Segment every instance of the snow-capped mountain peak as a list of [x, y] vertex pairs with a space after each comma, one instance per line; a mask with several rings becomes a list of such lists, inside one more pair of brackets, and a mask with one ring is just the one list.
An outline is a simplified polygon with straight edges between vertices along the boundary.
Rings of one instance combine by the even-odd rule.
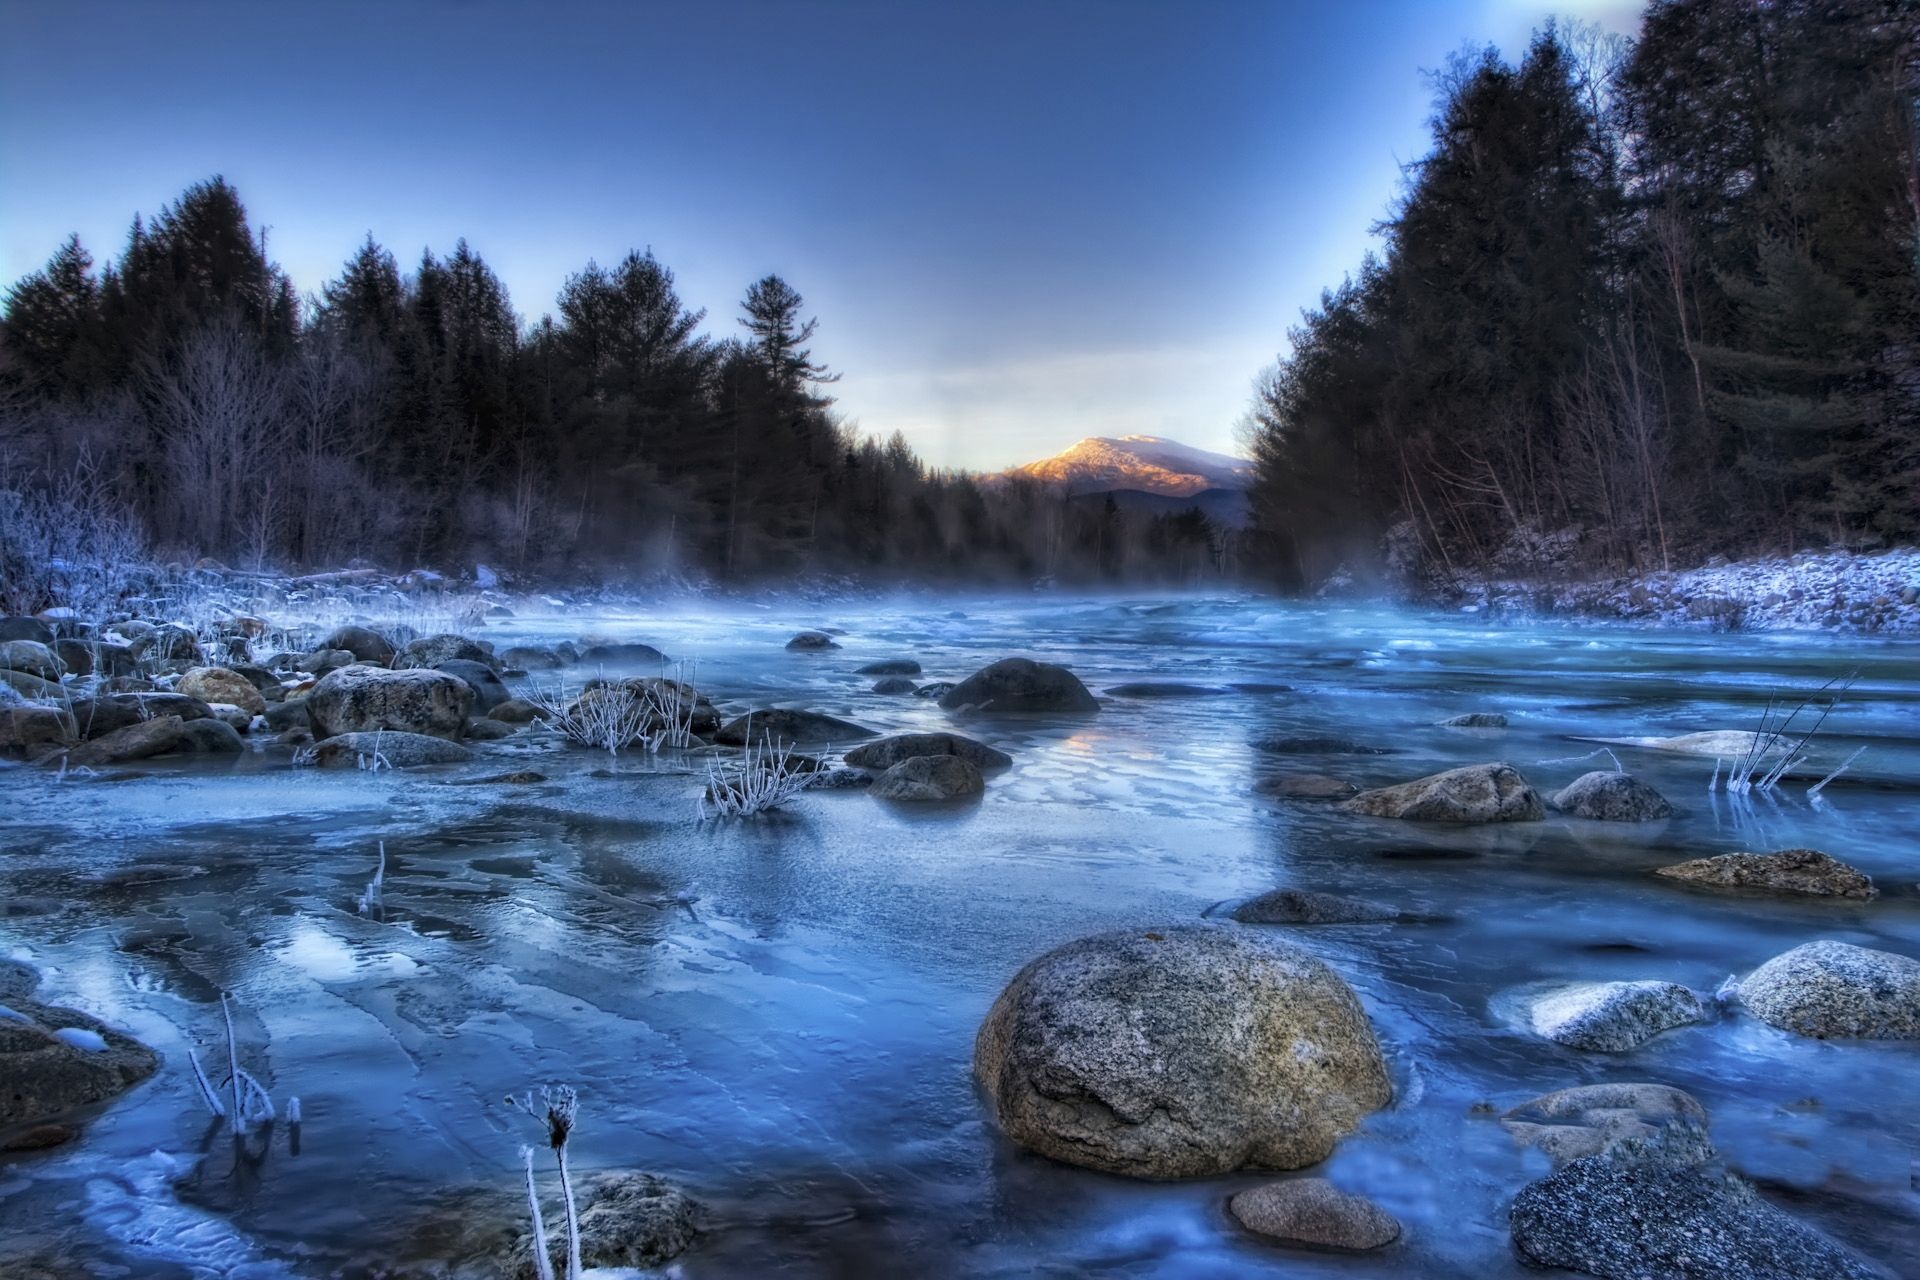
[[1065, 485], [1070, 492], [1083, 493], [1110, 490], [1133, 490], [1179, 497], [1191, 496], [1210, 489], [1244, 490], [1252, 483], [1253, 465], [1249, 460], [1194, 447], [1163, 437], [1136, 434], [1117, 437], [1092, 437], [1081, 440], [1057, 455], [1010, 469], [1005, 475]]

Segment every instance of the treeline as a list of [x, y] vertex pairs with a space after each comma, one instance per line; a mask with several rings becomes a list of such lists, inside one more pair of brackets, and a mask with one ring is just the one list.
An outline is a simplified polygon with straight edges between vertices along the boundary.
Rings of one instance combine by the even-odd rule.
[[[677, 293], [673, 274], [650, 253], [631, 253], [610, 268], [589, 263], [560, 289], [554, 313], [523, 327], [499, 278], [463, 239], [445, 257], [426, 252], [410, 271], [370, 238], [315, 295], [303, 299], [270, 257], [233, 187], [218, 178], [193, 186], [150, 221], [136, 220], [123, 254], [99, 270], [76, 237], [8, 293], [0, 339], [0, 488], [17, 504], [37, 492], [42, 526], [92, 512], [119, 535], [131, 522], [159, 552], [253, 567], [334, 567], [357, 559], [388, 566], [489, 564], [552, 580], [673, 574], [741, 579], [843, 571], [916, 578], [1194, 579], [1219, 573], [1223, 534], [1202, 522], [1087, 510], [1032, 484], [990, 484], [928, 468], [900, 437], [868, 439], [838, 420], [827, 391], [836, 377], [810, 354], [815, 325], [795, 288], [771, 275], [746, 290], [736, 336], [712, 337]], [[54, 528], [36, 546], [86, 541]]]
[[1634, 43], [1549, 24], [1515, 67], [1489, 52], [1457, 60], [1439, 79], [1431, 152], [1409, 168], [1407, 189], [1384, 226], [1386, 244], [1291, 331], [1291, 352], [1262, 378], [1251, 414], [1258, 561], [1281, 579], [1310, 586], [1343, 566], [1459, 579], [1498, 570], [1674, 568], [1706, 557], [1915, 540], [1920, 530], [1920, 11], [1908, 0], [1655, 0]]

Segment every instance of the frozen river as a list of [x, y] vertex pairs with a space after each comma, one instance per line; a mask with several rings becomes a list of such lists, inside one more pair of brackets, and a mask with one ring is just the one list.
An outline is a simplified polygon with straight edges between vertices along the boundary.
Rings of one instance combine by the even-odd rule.
[[[473, 632], [501, 647], [591, 636], [644, 641], [697, 666], [695, 682], [725, 710], [788, 704], [883, 729], [956, 728], [1014, 755], [978, 802], [908, 811], [856, 791], [814, 792], [759, 820], [700, 821], [695, 802], [704, 776], [519, 734], [464, 765], [377, 775], [293, 768], [288, 751], [150, 761], [113, 780], [65, 780], [26, 766], [0, 770], [0, 952], [41, 970], [40, 999], [87, 1010], [160, 1050], [162, 1071], [93, 1119], [79, 1144], [0, 1161], [0, 1273], [36, 1258], [49, 1275], [433, 1276], [463, 1237], [518, 1226], [519, 1146], [531, 1134], [500, 1100], [544, 1080], [572, 1081], [582, 1095], [576, 1164], [662, 1173], [706, 1204], [708, 1233], [673, 1265], [685, 1276], [1497, 1276], [1526, 1274], [1508, 1244], [1506, 1206], [1545, 1161], [1518, 1149], [1489, 1114], [1569, 1084], [1648, 1079], [1685, 1088], [1707, 1107], [1720, 1148], [1769, 1198], [1898, 1271], [1920, 1257], [1920, 1064], [1914, 1044], [1796, 1040], [1735, 1009], [1624, 1054], [1586, 1053], [1539, 1040], [1512, 1013], [1514, 991], [1555, 979], [1665, 979], [1701, 992], [1815, 937], [1920, 956], [1920, 643], [1517, 624], [1228, 598], [1106, 600], [1018, 597], [850, 606], [519, 613]], [[1109, 928], [1188, 923], [1217, 903], [1287, 885], [1386, 900], [1431, 917], [1418, 923], [1290, 929], [1355, 986], [1387, 1050], [1397, 1095], [1318, 1170], [1394, 1212], [1407, 1231], [1385, 1255], [1350, 1258], [1279, 1249], [1239, 1230], [1223, 1203], [1260, 1176], [1143, 1184], [1069, 1168], [1020, 1151], [997, 1132], [969, 1074], [973, 1037], [991, 1001], [1021, 964], [1063, 941]], [[1755, 728], [1771, 694], [1803, 693], [1858, 673], [1814, 747], [1814, 776], [1867, 749], [1816, 801], [1802, 780], [1741, 801], [1708, 790], [1714, 760], [1619, 747], [1619, 760], [1683, 810], [1659, 824], [1547, 822], [1459, 828], [1383, 822], [1255, 792], [1264, 776], [1307, 768], [1371, 787], [1477, 761], [1511, 761], [1543, 792], [1609, 762], [1583, 740]], [[855, 667], [898, 656], [950, 681], [1009, 654], [1067, 663], [1096, 694], [1136, 681], [1195, 685], [1182, 697], [1105, 696], [1097, 716], [955, 720], [927, 699], [873, 694]], [[186, 1050], [222, 1052], [218, 992], [234, 994], [241, 1047], [276, 1096], [302, 1099], [301, 1147], [238, 1163], [197, 1099]], [[1880, 898], [1846, 905], [1688, 892], [1646, 872], [1690, 857], [1796, 847], [1818, 848], [1872, 875]], [[1283, 758], [1251, 746], [1272, 735], [1345, 737], [1392, 754]], [[841, 630], [839, 651], [787, 653], [786, 637], [812, 626]], [[385, 921], [354, 911], [386, 844]], [[1462, 731], [1435, 722], [1473, 710], [1505, 713], [1510, 728]], [[537, 786], [463, 785], [513, 768], [547, 774]]]

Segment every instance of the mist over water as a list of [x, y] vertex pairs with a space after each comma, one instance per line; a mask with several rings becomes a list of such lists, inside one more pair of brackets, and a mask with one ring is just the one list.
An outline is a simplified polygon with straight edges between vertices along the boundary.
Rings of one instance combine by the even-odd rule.
[[[1847, 637], [1666, 632], [1209, 597], [1080, 599], [1028, 597], [541, 613], [536, 602], [478, 632], [499, 647], [593, 636], [655, 644], [728, 712], [781, 704], [838, 715], [878, 730], [957, 729], [1014, 755], [978, 802], [909, 811], [856, 792], [814, 791], [759, 821], [699, 821], [701, 773], [517, 737], [479, 748], [473, 765], [379, 774], [294, 769], [283, 753], [148, 761], [123, 779], [57, 782], [29, 767], [0, 770], [0, 953], [41, 969], [40, 1000], [84, 1009], [160, 1050], [161, 1073], [100, 1112], [78, 1144], [0, 1163], [1, 1258], [61, 1258], [72, 1273], [163, 1277], [424, 1274], [465, 1235], [520, 1227], [518, 1147], [534, 1136], [501, 1099], [543, 1081], [571, 1081], [582, 1096], [575, 1165], [659, 1172], [708, 1205], [710, 1233], [672, 1265], [683, 1275], [1516, 1276], [1506, 1206], [1546, 1163], [1512, 1144], [1494, 1116], [1531, 1096], [1576, 1084], [1647, 1079], [1687, 1089], [1709, 1109], [1718, 1146], [1770, 1199], [1892, 1267], [1910, 1266], [1920, 1225], [1910, 1163], [1920, 1137], [1910, 1044], [1799, 1040], [1732, 1008], [1624, 1054], [1581, 1053], [1534, 1037], [1514, 1009], [1533, 983], [1662, 978], [1701, 992], [1815, 937], [1920, 955], [1920, 644]], [[1353, 983], [1387, 1049], [1397, 1095], [1315, 1171], [1378, 1201], [1406, 1225], [1389, 1253], [1353, 1258], [1279, 1249], [1235, 1227], [1223, 1204], [1260, 1175], [1154, 1185], [1093, 1174], [1022, 1152], [999, 1135], [969, 1076], [974, 1031], [1009, 976], [1047, 948], [1107, 928], [1188, 923], [1220, 903], [1285, 885], [1388, 900], [1430, 920], [1287, 930]], [[1370, 787], [1480, 761], [1508, 760], [1544, 792], [1612, 762], [1582, 740], [1756, 728], [1771, 695], [1807, 693], [1850, 671], [1858, 676], [1813, 748], [1814, 776], [1867, 749], [1815, 802], [1804, 779], [1743, 800], [1708, 791], [1714, 760], [1616, 746], [1619, 761], [1682, 809], [1661, 824], [1547, 822], [1459, 828], [1378, 821], [1254, 792], [1279, 771], [1321, 771]], [[1067, 663], [1095, 693], [1137, 682], [1186, 684], [1188, 696], [1108, 697], [1095, 717], [955, 718], [925, 699], [874, 694], [857, 666], [902, 656], [949, 680], [1009, 654]], [[197, 1100], [186, 1049], [221, 1044], [218, 992], [234, 994], [243, 1050], [276, 1098], [302, 1098], [301, 1151], [238, 1161]], [[1816, 847], [1874, 877], [1878, 900], [1843, 904], [1695, 893], [1649, 877], [1651, 868], [1728, 851]], [[1267, 736], [1343, 737], [1392, 754], [1284, 758], [1250, 745]], [[354, 911], [385, 841], [384, 919]], [[837, 652], [785, 652], [796, 629], [840, 629]], [[1442, 729], [1436, 721], [1472, 710], [1505, 713], [1506, 730]], [[515, 768], [548, 775], [535, 786], [460, 785]]]

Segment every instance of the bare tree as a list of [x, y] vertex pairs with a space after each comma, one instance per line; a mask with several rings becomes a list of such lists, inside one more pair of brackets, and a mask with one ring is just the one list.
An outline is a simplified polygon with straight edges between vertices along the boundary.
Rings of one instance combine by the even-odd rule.
[[228, 554], [249, 544], [271, 545], [271, 530], [264, 539], [251, 536], [263, 518], [271, 524], [271, 500], [262, 487], [271, 470], [286, 466], [286, 376], [237, 321], [219, 319], [196, 331], [167, 355], [146, 360], [140, 373], [150, 418], [162, 446], [162, 463], [173, 488], [158, 505], [169, 534], [184, 545], [208, 554]]

